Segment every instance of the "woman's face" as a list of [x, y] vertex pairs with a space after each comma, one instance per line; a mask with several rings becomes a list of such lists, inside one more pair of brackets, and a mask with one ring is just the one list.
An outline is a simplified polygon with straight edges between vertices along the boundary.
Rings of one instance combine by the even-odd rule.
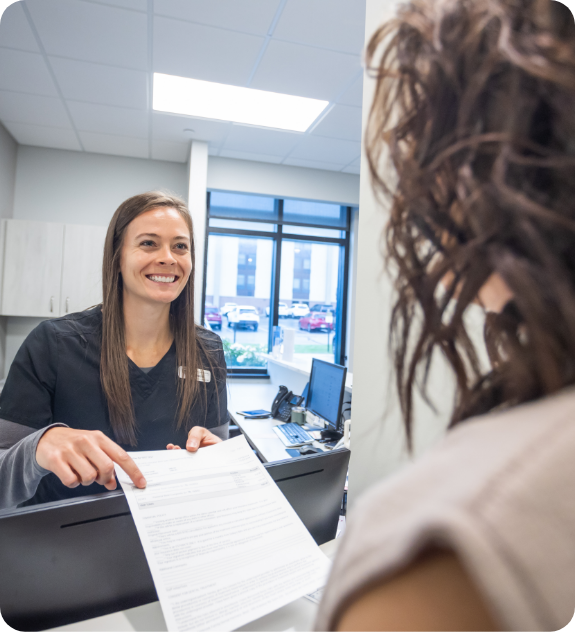
[[126, 229], [122, 246], [120, 267], [123, 281], [124, 293], [131, 297], [149, 302], [170, 303], [178, 297], [186, 284], [192, 270], [191, 255], [191, 237], [186, 223], [178, 211], [172, 208], [162, 207], [145, 212], [134, 219]]

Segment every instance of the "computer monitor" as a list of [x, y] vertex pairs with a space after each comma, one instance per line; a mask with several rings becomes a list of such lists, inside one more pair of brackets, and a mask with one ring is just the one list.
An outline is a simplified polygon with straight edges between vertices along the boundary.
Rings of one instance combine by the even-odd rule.
[[345, 389], [345, 383], [347, 368], [343, 366], [317, 359], [313, 359], [306, 405], [307, 409], [327, 422], [328, 427], [323, 437], [336, 439], [341, 437], [340, 429], [340, 420]]
[[[3, 620], [17, 630], [41, 630], [68, 624], [143, 605], [157, 600], [157, 595], [142, 546], [123, 491], [106, 493], [0, 512], [0, 610]], [[335, 538], [343, 495], [350, 454], [349, 450], [342, 449], [264, 465], [317, 543], [321, 544]]]

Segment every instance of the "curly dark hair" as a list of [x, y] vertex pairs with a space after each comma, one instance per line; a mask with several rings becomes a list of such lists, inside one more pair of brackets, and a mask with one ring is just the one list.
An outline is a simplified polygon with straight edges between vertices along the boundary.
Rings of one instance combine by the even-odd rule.
[[[440, 348], [456, 374], [457, 390], [451, 425], [493, 409], [533, 400], [575, 383], [575, 23], [567, 7], [551, 0], [414, 0], [400, 7], [395, 19], [383, 25], [370, 39], [366, 55], [368, 71], [376, 76], [376, 89], [365, 137], [372, 182], [379, 199], [391, 209], [384, 241], [388, 267], [394, 272], [397, 297], [392, 314], [390, 341], [394, 356], [397, 384], [409, 445], [412, 441], [413, 392], [417, 387], [427, 400], [426, 380], [434, 350]], [[496, 273], [507, 284], [514, 297], [499, 314], [487, 314], [485, 337], [492, 365], [488, 374], [481, 373], [477, 352], [465, 328], [464, 313], [489, 278]]]

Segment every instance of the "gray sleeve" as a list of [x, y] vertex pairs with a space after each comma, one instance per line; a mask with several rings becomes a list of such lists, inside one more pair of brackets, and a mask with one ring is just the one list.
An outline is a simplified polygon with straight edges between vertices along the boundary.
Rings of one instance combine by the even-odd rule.
[[38, 442], [47, 430], [55, 426], [67, 427], [63, 424], [53, 424], [44, 428], [37, 430], [5, 420], [0, 419], [0, 509], [12, 508], [29, 499], [34, 495], [41, 480], [49, 471], [39, 466], [36, 460], [36, 450]]
[[215, 435], [224, 441], [229, 438], [229, 422], [209, 429], [211, 433]]

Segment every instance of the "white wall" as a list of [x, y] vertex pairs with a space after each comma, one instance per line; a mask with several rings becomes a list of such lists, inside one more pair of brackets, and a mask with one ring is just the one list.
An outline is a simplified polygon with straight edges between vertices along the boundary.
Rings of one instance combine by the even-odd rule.
[[[362, 155], [360, 182], [360, 211], [358, 219], [357, 268], [355, 291], [352, 426], [353, 447], [350, 464], [349, 481], [349, 502], [352, 510], [358, 495], [368, 487], [395, 471], [408, 461], [403, 426], [393, 382], [392, 362], [387, 343], [393, 297], [392, 283], [384, 271], [380, 240], [387, 218], [387, 211], [376, 202], [371, 187], [365, 155]], [[454, 381], [451, 374], [442, 358], [435, 358], [431, 371], [429, 390], [437, 407], [437, 415], [419, 399], [415, 403], [415, 454], [423, 452], [444, 434], [453, 402]], [[399, 0], [383, 3], [379, 0], [366, 0], [366, 41], [381, 23], [393, 15]], [[374, 81], [364, 75], [363, 112], [363, 127], [364, 131], [373, 95]]]
[[15, 182], [16, 178], [17, 151], [18, 145], [3, 125], [0, 122], [0, 218], [11, 218], [13, 211]]
[[[17, 152], [18, 146], [16, 142], [0, 122], [0, 218], [9, 218], [13, 217], [14, 196], [16, 176]], [[6, 339], [7, 317], [0, 317], [0, 378], [4, 376], [4, 367], [6, 356]]]
[[117, 207], [130, 196], [154, 189], [168, 190], [187, 200], [188, 186], [187, 166], [182, 163], [149, 160], [26, 146], [19, 146], [18, 152], [14, 209], [14, 218], [43, 221], [97, 225], [107, 225]]
[[280, 197], [288, 197], [338, 203], [344, 205], [357, 205], [359, 201], [359, 175], [290, 166], [240, 160], [209, 156], [208, 161], [208, 189], [250, 193]]

